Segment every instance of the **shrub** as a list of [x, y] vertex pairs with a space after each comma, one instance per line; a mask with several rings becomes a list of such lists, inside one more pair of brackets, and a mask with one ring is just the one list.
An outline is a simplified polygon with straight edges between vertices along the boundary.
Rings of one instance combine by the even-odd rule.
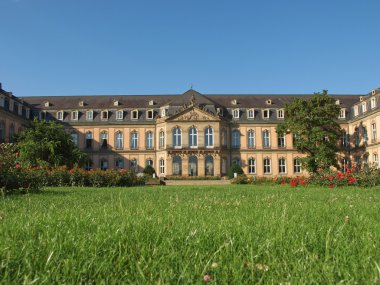
[[243, 171], [241, 167], [242, 166], [237, 165], [239, 164], [234, 164], [229, 168], [228, 172], [228, 176], [230, 179], [234, 178], [234, 173], [237, 173], [237, 175], [241, 175], [245, 173]]
[[248, 178], [245, 174], [240, 174], [242, 175], [237, 176], [237, 178], [235, 178], [230, 182], [233, 184], [247, 184], [249, 183], [249, 179]]
[[146, 175], [152, 177], [154, 173], [155, 174], [156, 174], [155, 169], [150, 165], [148, 165], [144, 168], [143, 173]]

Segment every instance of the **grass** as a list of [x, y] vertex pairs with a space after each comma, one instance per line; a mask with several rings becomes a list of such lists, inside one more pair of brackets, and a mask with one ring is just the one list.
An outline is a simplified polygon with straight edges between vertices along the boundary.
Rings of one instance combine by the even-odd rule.
[[0, 283], [5, 284], [156, 284], [202, 284], [204, 275], [211, 275], [210, 284], [320, 284], [380, 284], [380, 188], [368, 189], [343, 188], [339, 189], [298, 188], [274, 186], [231, 185], [227, 186], [204, 186], [113, 188], [48, 188], [40, 194], [11, 196], [0, 199]]

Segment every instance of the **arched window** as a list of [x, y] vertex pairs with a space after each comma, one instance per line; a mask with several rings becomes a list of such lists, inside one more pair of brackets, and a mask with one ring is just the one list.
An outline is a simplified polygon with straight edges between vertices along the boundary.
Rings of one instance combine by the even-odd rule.
[[286, 172], [286, 162], [285, 158], [280, 158], [279, 161], [279, 173], [281, 174], [285, 174]]
[[108, 160], [104, 159], [101, 159], [100, 164], [100, 169], [103, 170], [107, 170], [108, 168]]
[[269, 148], [270, 146], [270, 135], [269, 130], [263, 130], [263, 147], [265, 148]]
[[173, 159], [172, 167], [173, 175], [182, 175], [182, 161], [181, 157], [177, 156], [174, 156]]
[[149, 159], [146, 160], [146, 166], [148, 166], [148, 165], [153, 167], [153, 160], [149, 158]]
[[294, 173], [301, 173], [301, 164], [299, 158], [295, 158], [294, 161]]
[[92, 147], [93, 136], [91, 131], [87, 131], [89, 132], [86, 132], [86, 147], [87, 149], [91, 149]]
[[377, 170], [378, 166], [378, 154], [377, 153], [373, 153], [373, 164], [374, 168], [376, 168]]
[[160, 169], [160, 174], [165, 174], [165, 163], [164, 159], [160, 159], [159, 163]]
[[343, 148], [347, 148], [348, 146], [348, 136], [345, 130], [344, 130], [342, 134], [341, 141], [341, 147]]
[[248, 130], [247, 139], [248, 137], [248, 148], [254, 148], [255, 146], [255, 134], [254, 130], [250, 129], [252, 130]]
[[130, 170], [133, 172], [137, 173], [138, 171], [138, 164], [136, 159], [132, 159], [130, 162]]
[[160, 149], [164, 148], [165, 146], [165, 134], [163, 130], [160, 130], [159, 135], [159, 145]]
[[134, 130], [131, 134], [131, 146], [130, 144], [131, 149], [138, 149], [138, 133], [135, 131]]
[[173, 129], [173, 146], [176, 147], [181, 147], [182, 143], [181, 145], [181, 129], [178, 127], [177, 127]]
[[366, 143], [368, 142], [368, 134], [366, 126], [362, 126], [363, 138], [363, 142]]
[[232, 148], [240, 148], [240, 134], [239, 130], [233, 130], [232, 133]]
[[228, 146], [227, 145], [227, 131], [226, 129], [222, 129], [221, 136], [221, 145], [224, 147]]
[[256, 160], [253, 158], [249, 158], [248, 163], [248, 173], [251, 174], [255, 174], [256, 172]]
[[205, 161], [205, 175], [208, 176], [213, 176], [214, 174], [214, 161], [213, 157], [209, 155], [210, 156], [206, 156]]
[[153, 140], [153, 133], [152, 131], [148, 131], [147, 133], [146, 131], [146, 148], [149, 149], [153, 149], [154, 145]]
[[92, 169], [92, 161], [91, 160], [87, 160], [85, 163], [84, 167], [86, 171], [87, 170], [88, 171]]
[[115, 165], [117, 169], [123, 169], [124, 167], [124, 159], [122, 158], [118, 158], [117, 160], [116, 158]]
[[0, 124], [0, 143], [4, 143], [5, 141], [5, 125], [4, 121], [1, 121]]
[[123, 133], [121, 131], [117, 131], [119, 132], [116, 132], [115, 139], [115, 148], [118, 149], [123, 149]]
[[108, 132], [106, 131], [102, 131], [100, 137], [101, 148], [104, 149], [106, 149], [108, 146]]
[[205, 146], [208, 147], [213, 147], [213, 131], [212, 127], [207, 127], [205, 130]]
[[70, 135], [71, 135], [71, 139], [74, 145], [77, 146], [78, 146], [78, 133], [74, 130], [73, 130]]
[[190, 156], [189, 159], [189, 165], [188, 169], [189, 171], [188, 175], [191, 176], [197, 176], [198, 174], [198, 161], [196, 156]]
[[268, 158], [264, 158], [263, 165], [264, 163], [264, 174], [270, 174], [271, 172], [271, 160]]
[[192, 147], [197, 147], [197, 129], [195, 127], [191, 127], [189, 130], [189, 146]]

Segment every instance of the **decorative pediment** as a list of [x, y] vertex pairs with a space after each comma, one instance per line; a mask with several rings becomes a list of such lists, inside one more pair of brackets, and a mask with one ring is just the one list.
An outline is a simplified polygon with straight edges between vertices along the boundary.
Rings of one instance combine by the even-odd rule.
[[168, 121], [220, 121], [219, 117], [212, 114], [206, 111], [200, 109], [194, 106], [188, 108], [177, 114], [176, 114], [171, 117], [166, 120]]

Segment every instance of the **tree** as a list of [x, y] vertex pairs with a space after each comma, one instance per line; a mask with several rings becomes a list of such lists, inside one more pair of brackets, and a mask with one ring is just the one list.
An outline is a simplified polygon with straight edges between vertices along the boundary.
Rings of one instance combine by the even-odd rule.
[[46, 165], [52, 167], [63, 165], [70, 167], [77, 163], [81, 164], [86, 160], [87, 155], [80, 151], [73, 143], [70, 135], [66, 133], [63, 126], [52, 121], [39, 121], [35, 119], [31, 124], [32, 125], [20, 134], [17, 140], [20, 152], [20, 161], [34, 166]]
[[337, 120], [341, 108], [335, 104], [335, 99], [328, 95], [326, 89], [321, 93], [315, 93], [312, 97], [304, 98], [294, 98], [292, 102], [285, 105], [285, 118], [284, 123], [278, 125], [276, 130], [278, 134], [293, 133], [295, 146], [298, 151], [307, 154], [307, 157], [301, 159], [302, 165], [310, 172], [315, 173], [320, 170], [326, 170], [332, 166], [337, 166], [337, 162], [338, 140], [342, 132], [341, 128]]

